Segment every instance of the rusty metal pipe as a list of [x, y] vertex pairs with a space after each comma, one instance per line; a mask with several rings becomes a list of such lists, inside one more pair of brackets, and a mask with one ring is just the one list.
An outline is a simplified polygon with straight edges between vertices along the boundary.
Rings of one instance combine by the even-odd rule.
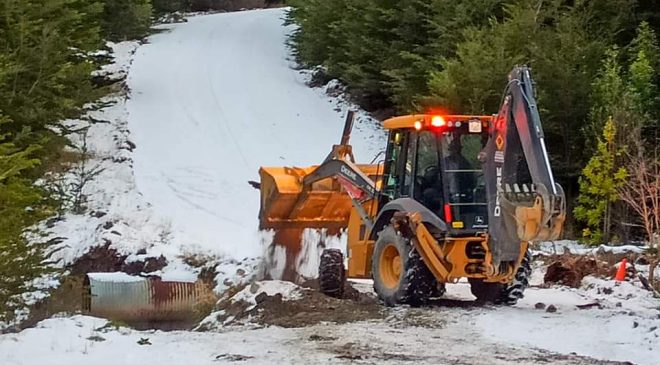
[[197, 316], [200, 303], [214, 297], [211, 289], [205, 284], [200, 281], [194, 282], [163, 281], [158, 278], [148, 278], [133, 276], [122, 273], [88, 273], [85, 278], [85, 289], [84, 308], [90, 315], [128, 322], [138, 321], [142, 322], [153, 321], [183, 321], [190, 320]]

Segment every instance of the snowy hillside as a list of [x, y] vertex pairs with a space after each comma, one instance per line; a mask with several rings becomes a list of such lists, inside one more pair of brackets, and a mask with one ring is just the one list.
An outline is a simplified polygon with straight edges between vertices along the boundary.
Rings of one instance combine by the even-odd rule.
[[[336, 101], [306, 85], [304, 75], [294, 70], [285, 42], [289, 28], [282, 26], [282, 9], [192, 17], [188, 23], [167, 27], [168, 31], [150, 38], [149, 43], [138, 49], [128, 79], [131, 95], [128, 105], [129, 124], [135, 144], [135, 171], [137, 186], [158, 213], [172, 222], [172, 240], [175, 244], [219, 254], [226, 253], [238, 258], [262, 254], [257, 231], [259, 195], [246, 181], [258, 179], [258, 167], [273, 165], [307, 165], [320, 163], [340, 137], [347, 105], [337, 106]], [[357, 159], [369, 162], [384, 145], [374, 121], [362, 114], [352, 139]]]
[[[185, 23], [161, 26], [161, 33], [149, 38], [146, 44], [139, 46], [136, 42], [113, 44], [115, 62], [100, 72], [115, 80], [126, 76], [127, 93], [107, 97], [84, 118], [65, 122], [70, 129], [89, 128], [87, 134], [69, 136], [74, 143], [89, 149], [90, 159], [87, 169], [99, 169], [98, 175], [83, 188], [89, 215], [68, 214], [48, 227], [51, 237], [64, 239], [55, 257], [64, 265], [72, 264], [95, 247], [106, 247], [126, 257], [127, 263], [163, 257], [168, 265], [153, 272], [169, 279], [194, 280], [200, 269], [183, 262], [187, 257], [216, 270], [219, 290], [248, 278], [271, 238], [258, 232], [259, 193], [247, 183], [258, 178], [258, 167], [267, 165], [302, 166], [320, 163], [339, 140], [347, 110], [357, 108], [336, 96], [328, 96], [324, 90], [307, 87], [309, 72], [295, 70], [286, 43], [287, 35], [293, 28], [283, 26], [283, 9], [195, 16]], [[374, 120], [359, 110], [352, 140], [358, 160], [368, 162], [384, 147], [384, 133]], [[89, 259], [94, 270], [106, 270], [96, 259]]]

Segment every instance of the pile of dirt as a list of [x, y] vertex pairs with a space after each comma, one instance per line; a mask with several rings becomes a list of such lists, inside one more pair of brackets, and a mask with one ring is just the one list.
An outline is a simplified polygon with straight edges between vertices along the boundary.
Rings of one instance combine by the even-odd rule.
[[[313, 286], [313, 282], [306, 282], [307, 289], [291, 283], [276, 281], [262, 281], [246, 286], [234, 288], [223, 295], [216, 307], [214, 322], [225, 326], [250, 324], [265, 325], [273, 325], [288, 328], [303, 327], [325, 322], [343, 323], [384, 318], [385, 313], [373, 294], [361, 293], [352, 287], [346, 292], [350, 295], [344, 299], [338, 299], [327, 296], [309, 287]], [[284, 283], [282, 292], [274, 292], [270, 290], [264, 290], [264, 284], [271, 283]], [[202, 324], [199, 330], [210, 330], [214, 325]]]
[[616, 269], [610, 261], [593, 256], [567, 254], [563, 255], [555, 256], [550, 259], [544, 279], [544, 284], [558, 284], [576, 288], [580, 286], [583, 278], [588, 275], [592, 275], [600, 277], [612, 277], [615, 273]]

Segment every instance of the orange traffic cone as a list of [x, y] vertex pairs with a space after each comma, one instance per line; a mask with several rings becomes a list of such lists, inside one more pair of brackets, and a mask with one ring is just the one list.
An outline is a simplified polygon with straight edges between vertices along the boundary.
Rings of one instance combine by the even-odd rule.
[[626, 274], [627, 260], [628, 259], [624, 258], [622, 260], [615, 276], [615, 281], [621, 282], [620, 281], [625, 281]]

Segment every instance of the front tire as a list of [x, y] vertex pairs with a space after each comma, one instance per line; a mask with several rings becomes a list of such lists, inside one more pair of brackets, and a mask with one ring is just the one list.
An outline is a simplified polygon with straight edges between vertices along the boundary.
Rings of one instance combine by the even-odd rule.
[[378, 235], [372, 259], [372, 272], [374, 283], [374, 288], [380, 299], [388, 306], [394, 306], [400, 304], [409, 304], [415, 306], [425, 304], [437, 289], [437, 281], [412, 245], [412, 241], [395, 231], [393, 227], [388, 225]]

